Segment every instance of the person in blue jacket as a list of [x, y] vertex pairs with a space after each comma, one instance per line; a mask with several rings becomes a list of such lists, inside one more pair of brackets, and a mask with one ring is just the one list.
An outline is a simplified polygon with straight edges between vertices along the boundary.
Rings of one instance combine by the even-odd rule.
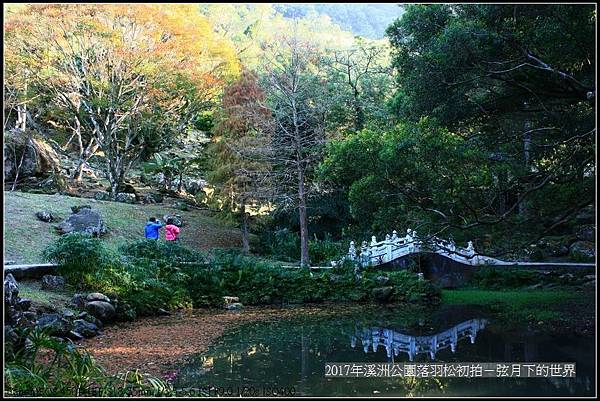
[[150, 217], [145, 227], [145, 238], [150, 239], [158, 240], [159, 236], [159, 229], [163, 227], [163, 226], [159, 220], [158, 220], [154, 217]]

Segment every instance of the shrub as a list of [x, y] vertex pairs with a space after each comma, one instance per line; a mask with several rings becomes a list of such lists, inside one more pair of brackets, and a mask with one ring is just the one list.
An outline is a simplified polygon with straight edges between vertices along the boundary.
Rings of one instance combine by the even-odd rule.
[[328, 265], [331, 261], [338, 260], [348, 251], [344, 249], [342, 242], [334, 242], [329, 237], [324, 240], [315, 240], [309, 241], [309, 253], [312, 264], [317, 265], [323, 264]]
[[71, 283], [80, 286], [91, 286], [97, 273], [119, 265], [119, 260], [117, 255], [106, 248], [101, 240], [85, 233], [70, 233], [62, 236], [55, 242], [51, 244], [44, 250], [43, 254], [46, 260], [59, 264], [58, 272], [62, 275]]
[[177, 241], [161, 241], [146, 239], [141, 240], [126, 244], [120, 247], [120, 251], [123, 255], [136, 258], [163, 260], [171, 262], [204, 262], [204, 256], [198, 252], [186, 247]]

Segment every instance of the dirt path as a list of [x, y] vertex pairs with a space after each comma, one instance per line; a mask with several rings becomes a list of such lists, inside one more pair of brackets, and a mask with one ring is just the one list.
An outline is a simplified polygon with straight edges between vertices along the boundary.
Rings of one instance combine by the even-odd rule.
[[302, 307], [289, 309], [277, 308], [247, 307], [242, 311], [236, 312], [221, 310], [197, 310], [168, 316], [142, 319], [129, 323], [123, 323], [105, 328], [103, 335], [83, 341], [82, 344], [109, 373], [115, 373], [138, 369], [143, 373], [148, 373], [162, 378], [175, 365], [183, 361], [185, 357], [205, 351], [213, 340], [223, 334], [226, 329], [247, 322], [261, 320], [280, 319], [304, 313], [335, 313], [335, 309], [328, 308]]

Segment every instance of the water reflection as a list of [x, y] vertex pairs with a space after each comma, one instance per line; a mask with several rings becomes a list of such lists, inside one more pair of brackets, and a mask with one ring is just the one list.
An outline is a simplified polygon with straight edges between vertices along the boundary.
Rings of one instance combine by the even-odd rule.
[[378, 346], [382, 346], [386, 349], [387, 357], [390, 359], [402, 352], [407, 353], [410, 361], [413, 361], [416, 355], [421, 354], [429, 354], [430, 360], [435, 360], [436, 354], [440, 349], [450, 348], [453, 353], [456, 352], [456, 348], [459, 341], [466, 338], [470, 339], [471, 344], [474, 344], [478, 331], [484, 329], [488, 321], [484, 319], [472, 319], [460, 323], [442, 332], [433, 335], [425, 336], [413, 336], [401, 333], [391, 329], [375, 327], [365, 328], [361, 329], [357, 327], [355, 334], [351, 337], [350, 347], [355, 348], [359, 338], [362, 344], [364, 352], [368, 354], [370, 346], [374, 352], [377, 352]]
[[[252, 386], [256, 388], [271, 387], [295, 387], [296, 395], [313, 396], [372, 396], [376, 394], [395, 397], [455, 395], [466, 396], [584, 396], [593, 394], [595, 383], [594, 339], [524, 327], [511, 327], [497, 318], [489, 320], [475, 317], [486, 316], [479, 311], [468, 308], [443, 307], [427, 312], [402, 309], [366, 308], [333, 317], [314, 314], [276, 321], [251, 323], [229, 330], [206, 351], [181, 366], [173, 384], [176, 388]], [[438, 362], [498, 362], [502, 361], [529, 362], [572, 361], [577, 363], [577, 378], [522, 379], [416, 378], [325, 378], [324, 363], [329, 362], [363, 362], [367, 363], [402, 362], [419, 358], [434, 359]]]

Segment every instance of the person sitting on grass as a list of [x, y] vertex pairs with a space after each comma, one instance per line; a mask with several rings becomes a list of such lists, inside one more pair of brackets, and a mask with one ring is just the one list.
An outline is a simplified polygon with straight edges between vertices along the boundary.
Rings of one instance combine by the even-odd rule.
[[159, 220], [158, 220], [154, 217], [150, 217], [145, 227], [145, 238], [148, 239], [158, 240], [159, 236], [159, 229], [163, 227], [163, 226]]
[[169, 218], [167, 221], [167, 225], [165, 227], [165, 237], [167, 241], [178, 241], [178, 235], [180, 232], [180, 228], [173, 224], [173, 219]]

